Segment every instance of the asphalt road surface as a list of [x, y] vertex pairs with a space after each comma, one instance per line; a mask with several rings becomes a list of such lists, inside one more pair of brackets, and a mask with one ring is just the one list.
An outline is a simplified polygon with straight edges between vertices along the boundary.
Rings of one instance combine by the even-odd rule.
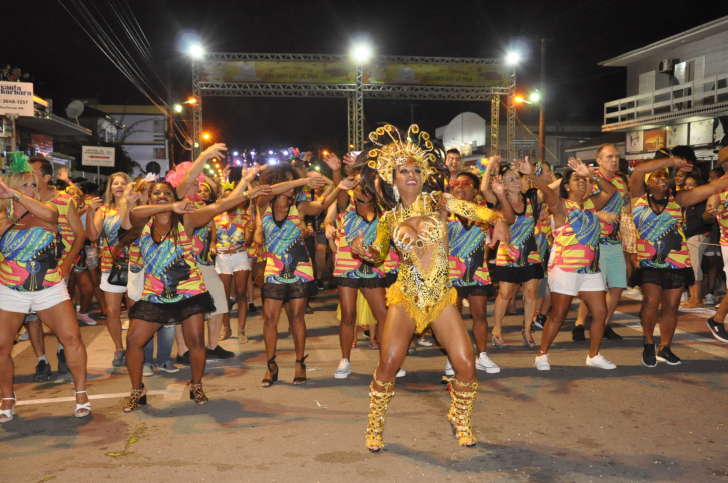
[[479, 441], [476, 449], [461, 448], [454, 440], [446, 416], [451, 401], [441, 381], [446, 357], [438, 347], [421, 347], [403, 363], [408, 375], [397, 380], [396, 393], [387, 413], [384, 452], [371, 455], [365, 447], [369, 384], [379, 356], [362, 336], [351, 358], [353, 372], [347, 380], [332, 377], [340, 359], [335, 293], [329, 292], [312, 301], [314, 313], [307, 315], [308, 383], [295, 387], [293, 341], [287, 337], [285, 315], [281, 319], [278, 359], [281, 380], [270, 388], [259, 387], [266, 366], [260, 311], [247, 321], [250, 343], [241, 345], [232, 337], [221, 344], [238, 355], [234, 359], [208, 364], [203, 382], [210, 402], [202, 407], [191, 402], [185, 384], [190, 378], [188, 366], [173, 374], [158, 372], [144, 380], [150, 392], [147, 406], [128, 415], [121, 410], [131, 386], [125, 368], [111, 369], [113, 346], [104, 325], [81, 328], [88, 351], [89, 393], [92, 399], [92, 417], [73, 418], [73, 389], [69, 375], [56, 374], [55, 337], [45, 338], [54, 374], [49, 382], [35, 383], [31, 380], [36, 361], [28, 341], [17, 344], [13, 352], [18, 403], [15, 420], [0, 426], [0, 482], [193, 481], [429, 481], [576, 482], [599, 481], [728, 481], [728, 429], [726, 403], [728, 380], [728, 346], [716, 342], [707, 331], [704, 314], [683, 313], [672, 350], [684, 360], [680, 366], [643, 367], [637, 301], [624, 299], [615, 318], [615, 330], [625, 337], [623, 341], [604, 341], [601, 352], [619, 368], [608, 371], [585, 366], [588, 343], [572, 343], [573, 310], [550, 352], [551, 372], [538, 372], [533, 366], [535, 354], [520, 345], [521, 312], [506, 319], [505, 334], [508, 348], [488, 347], [488, 354], [503, 369], [498, 375], [478, 371], [480, 386], [472, 424]]

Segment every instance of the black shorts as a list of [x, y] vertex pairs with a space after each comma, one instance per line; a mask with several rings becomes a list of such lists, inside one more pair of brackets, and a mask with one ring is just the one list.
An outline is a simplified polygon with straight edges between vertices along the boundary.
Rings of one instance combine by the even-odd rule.
[[488, 297], [492, 296], [496, 294], [496, 288], [491, 284], [487, 285], [474, 285], [465, 287], [461, 287], [455, 286], [456, 292], [457, 290], [458, 297], [465, 299], [471, 296], [484, 296]]
[[517, 284], [526, 282], [535, 279], [540, 279], [544, 278], [544, 271], [542, 266], [539, 262], [538, 264], [531, 264], [521, 267], [506, 267], [493, 265], [488, 268], [493, 281], [511, 283]]
[[294, 283], [264, 283], [261, 291], [261, 295], [263, 299], [281, 300], [285, 302], [294, 299], [309, 298], [317, 295], [317, 286], [315, 281], [307, 282], [298, 281]]
[[695, 282], [694, 269], [690, 267], [679, 269], [655, 268], [645, 267], [640, 267], [634, 270], [629, 280], [629, 285], [633, 287], [636, 286], [642, 286], [645, 284], [654, 284], [659, 286], [664, 289], [673, 289], [686, 288], [692, 286]]
[[202, 293], [173, 303], [154, 303], [143, 300], [135, 302], [129, 311], [129, 319], [139, 319], [165, 325], [175, 325], [180, 323], [194, 315], [216, 312], [216, 308], [209, 292]]

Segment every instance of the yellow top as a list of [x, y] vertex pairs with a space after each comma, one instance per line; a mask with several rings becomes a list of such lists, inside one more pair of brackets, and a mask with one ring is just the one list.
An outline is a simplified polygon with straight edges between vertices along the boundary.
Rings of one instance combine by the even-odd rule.
[[[421, 193], [412, 205], [405, 207], [401, 204], [383, 215], [379, 222], [375, 240], [367, 249], [373, 256], [369, 260], [375, 263], [382, 261], [389, 252], [390, 239], [402, 257], [397, 282], [391, 287], [387, 296], [388, 305], [405, 304], [406, 310], [415, 320], [417, 331], [421, 332], [440, 315], [445, 306], [456, 303], [457, 294], [450, 281], [448, 259], [449, 249], [447, 223], [447, 212], [452, 213], [468, 219], [492, 225], [501, 219], [493, 210], [469, 202], [458, 200], [445, 192]], [[408, 235], [413, 242], [407, 244], [402, 235]]]

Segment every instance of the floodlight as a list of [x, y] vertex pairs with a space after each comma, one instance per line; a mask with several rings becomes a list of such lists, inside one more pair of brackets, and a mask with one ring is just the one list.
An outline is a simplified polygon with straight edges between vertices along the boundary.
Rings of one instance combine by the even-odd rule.
[[351, 58], [355, 61], [357, 65], [362, 65], [368, 62], [372, 56], [373, 52], [369, 44], [362, 42], [354, 45], [351, 51]]
[[517, 52], [513, 51], [506, 54], [506, 63], [509, 65], [517, 65], [520, 60], [520, 54]]
[[191, 44], [188, 51], [190, 55], [193, 59], [200, 59], [202, 58], [204, 54], [204, 50], [200, 44]]

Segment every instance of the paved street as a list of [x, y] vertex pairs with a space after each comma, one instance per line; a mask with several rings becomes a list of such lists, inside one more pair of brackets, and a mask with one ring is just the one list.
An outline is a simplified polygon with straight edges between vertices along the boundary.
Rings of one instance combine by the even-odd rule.
[[229, 361], [208, 364], [204, 386], [211, 403], [198, 407], [189, 400], [184, 384], [189, 378], [188, 366], [175, 374], [158, 373], [144, 381], [149, 389], [148, 405], [130, 415], [122, 413], [123, 398], [131, 391], [126, 369], [110, 370], [113, 347], [103, 325], [81, 328], [89, 353], [89, 387], [94, 415], [84, 419], [74, 419], [70, 375], [56, 375], [55, 337], [46, 338], [54, 375], [49, 383], [32, 383], [35, 360], [29, 342], [20, 342], [14, 350], [18, 403], [16, 419], [0, 427], [0, 481], [362, 481], [370, 479], [436, 481], [728, 481], [728, 441], [725, 405], [728, 382], [728, 347], [718, 345], [707, 332], [703, 314], [682, 314], [673, 349], [684, 361], [680, 366], [643, 367], [637, 301], [623, 299], [614, 329], [626, 338], [622, 341], [604, 341], [603, 354], [619, 366], [614, 372], [585, 367], [587, 344], [571, 342], [574, 310], [551, 350], [551, 372], [537, 372], [533, 367], [534, 353], [520, 346], [520, 314], [506, 318], [507, 349], [488, 348], [488, 354], [503, 370], [495, 376], [478, 371], [480, 387], [472, 424], [480, 441], [476, 450], [457, 447], [446, 418], [450, 398], [440, 382], [446, 358], [437, 347], [421, 347], [405, 361], [406, 376], [398, 380], [385, 431], [386, 450], [376, 456], [365, 450], [364, 439], [368, 409], [368, 386], [379, 355], [362, 338], [352, 356], [353, 374], [344, 381], [332, 377], [339, 360], [335, 294], [326, 292], [312, 302], [315, 313], [308, 316], [308, 384], [293, 387], [293, 345], [281, 320], [278, 362], [282, 381], [267, 389], [260, 387], [265, 361], [260, 312], [248, 319], [249, 344], [239, 345], [234, 338], [221, 343], [239, 356]]

